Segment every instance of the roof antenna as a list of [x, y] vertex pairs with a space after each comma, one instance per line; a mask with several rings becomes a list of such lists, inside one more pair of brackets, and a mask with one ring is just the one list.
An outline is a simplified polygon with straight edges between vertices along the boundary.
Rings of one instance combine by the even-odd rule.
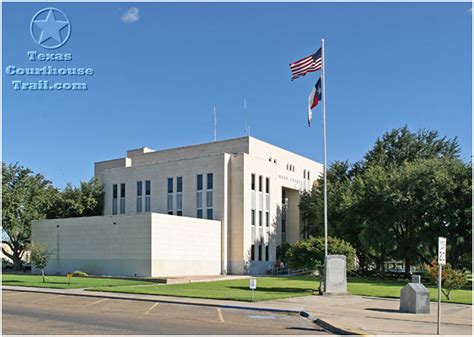
[[214, 106], [213, 114], [214, 116], [214, 142], [218, 141], [217, 140], [217, 122], [216, 107]]
[[244, 108], [245, 126], [245, 134], [246, 136], [250, 136], [250, 125], [246, 124], [248, 123], [247, 106], [247, 102], [245, 97], [244, 99]]

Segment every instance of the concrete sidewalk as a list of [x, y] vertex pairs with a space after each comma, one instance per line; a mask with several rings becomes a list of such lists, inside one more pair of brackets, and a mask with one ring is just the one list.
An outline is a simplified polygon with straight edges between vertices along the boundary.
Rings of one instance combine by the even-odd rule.
[[[328, 297], [322, 296], [311, 296], [259, 302], [247, 302], [148, 295], [86, 291], [82, 289], [56, 289], [25, 287], [3, 286], [5, 290], [23, 291], [69, 295], [138, 300], [179, 304], [222, 307], [292, 313], [307, 316], [321, 326], [334, 333], [341, 334], [345, 332], [353, 334], [407, 334], [411, 335], [420, 334], [436, 334], [436, 321], [437, 303], [431, 303], [431, 314], [411, 314], [399, 312], [399, 300], [395, 299], [355, 296]], [[442, 303], [441, 308], [442, 318], [441, 333], [452, 335], [460, 334], [467, 335], [472, 335], [472, 305], [448, 304]]]
[[[324, 327], [324, 323], [329, 324], [330, 331], [337, 333], [337, 330], [331, 329], [330, 326], [350, 332], [361, 334], [371, 334], [384, 335], [391, 334], [402, 335], [406, 334], [410, 335], [427, 334], [432, 335], [436, 334], [437, 322], [437, 303], [431, 303], [430, 314], [399, 313], [399, 299], [394, 299], [358, 296], [331, 297], [326, 296], [310, 296], [272, 301], [272, 305], [280, 307], [299, 305], [300, 310], [307, 311], [311, 316], [321, 320], [317, 322]], [[472, 335], [472, 305], [441, 303], [441, 334], [446, 335]]]

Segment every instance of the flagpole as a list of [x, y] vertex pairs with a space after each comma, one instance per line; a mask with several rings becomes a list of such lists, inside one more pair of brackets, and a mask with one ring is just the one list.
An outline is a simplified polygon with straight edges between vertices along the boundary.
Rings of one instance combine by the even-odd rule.
[[324, 186], [324, 228], [325, 258], [328, 254], [328, 239], [327, 235], [328, 229], [327, 204], [327, 161], [326, 138], [326, 111], [325, 80], [325, 59], [324, 50], [325, 52], [324, 44], [324, 40], [322, 37], [321, 42], [322, 64], [322, 92], [323, 114], [323, 136], [324, 158], [323, 176]]

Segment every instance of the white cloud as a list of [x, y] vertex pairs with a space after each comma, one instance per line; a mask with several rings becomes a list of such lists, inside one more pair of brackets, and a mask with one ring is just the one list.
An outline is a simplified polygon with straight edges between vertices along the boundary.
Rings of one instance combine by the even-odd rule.
[[139, 20], [140, 16], [139, 13], [139, 9], [136, 7], [129, 7], [122, 15], [120, 19], [122, 23], [133, 23]]

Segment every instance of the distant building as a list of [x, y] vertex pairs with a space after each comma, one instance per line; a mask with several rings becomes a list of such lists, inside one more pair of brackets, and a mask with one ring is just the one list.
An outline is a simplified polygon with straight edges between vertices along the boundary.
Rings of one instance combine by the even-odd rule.
[[314, 182], [322, 172], [321, 164], [252, 137], [245, 137], [158, 151], [144, 148], [128, 151], [126, 157], [95, 163], [95, 176], [104, 184], [105, 192], [104, 216], [97, 217], [37, 221], [33, 227], [33, 240], [45, 241], [60, 253], [50, 259], [49, 272], [65, 272], [75, 269], [97, 274], [156, 276], [211, 274], [263, 274], [274, 265], [276, 258], [276, 247], [283, 242], [295, 242], [301, 237], [300, 216], [298, 205], [300, 192], [311, 190]]

